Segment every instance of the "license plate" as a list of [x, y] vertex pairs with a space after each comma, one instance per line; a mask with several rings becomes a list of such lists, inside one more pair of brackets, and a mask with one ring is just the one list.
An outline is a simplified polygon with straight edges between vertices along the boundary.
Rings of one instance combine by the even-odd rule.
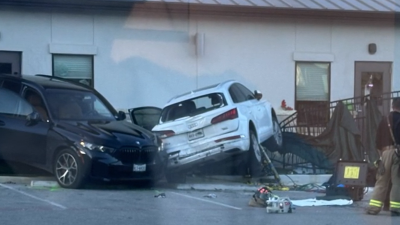
[[199, 138], [204, 137], [203, 129], [199, 129], [188, 133], [188, 139], [190, 140], [194, 140]]
[[134, 164], [133, 167], [133, 171], [136, 172], [142, 172], [146, 171], [146, 164], [141, 164], [137, 165], [139, 164]]

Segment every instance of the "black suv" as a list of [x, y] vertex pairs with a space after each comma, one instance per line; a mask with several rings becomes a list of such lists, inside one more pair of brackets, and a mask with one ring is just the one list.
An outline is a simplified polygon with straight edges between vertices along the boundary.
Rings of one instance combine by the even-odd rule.
[[126, 121], [124, 111], [117, 112], [105, 98], [94, 89], [84, 85], [70, 82], [64, 79], [43, 75], [25, 76], [0, 75], [0, 159], [23, 163], [46, 170], [54, 174], [60, 186], [67, 188], [78, 188], [82, 186], [87, 178], [95, 178], [107, 181], [116, 180], [157, 180], [163, 176], [166, 164], [166, 156], [160, 139], [149, 131]]

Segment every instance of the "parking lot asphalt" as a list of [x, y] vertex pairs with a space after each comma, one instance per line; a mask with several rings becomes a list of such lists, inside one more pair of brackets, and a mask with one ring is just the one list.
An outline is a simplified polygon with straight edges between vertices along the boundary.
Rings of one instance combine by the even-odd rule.
[[[267, 214], [265, 208], [254, 208], [247, 205], [253, 193], [246, 191], [211, 190], [207, 191], [195, 190], [181, 190], [171, 187], [162, 186], [146, 187], [129, 184], [112, 185], [108, 184], [96, 184], [83, 189], [66, 189], [55, 187], [36, 187], [20, 184], [8, 184], [0, 183], [0, 220], [2, 225], [15, 224], [21, 225], [30, 224], [85, 224], [89, 225], [108, 224], [148, 224], [152, 225], [187, 224], [191, 225], [210, 224], [271, 224], [277, 222], [281, 224], [322, 224], [326, 225], [341, 224], [394, 224], [400, 222], [397, 218], [390, 218], [387, 212], [383, 212], [379, 217], [364, 215], [363, 208], [367, 203], [368, 196], [362, 201], [354, 203], [350, 206], [335, 206], [297, 207], [292, 214]], [[292, 199], [306, 199], [325, 195], [321, 193], [294, 191], [273, 191], [280, 196], [286, 196]]]
[[[341, 224], [394, 224], [400, 222], [400, 219], [389, 217], [387, 211], [376, 217], [365, 215], [363, 209], [368, 203], [371, 192], [367, 193], [362, 201], [355, 202], [349, 206], [335, 206], [297, 207], [293, 214], [281, 215], [267, 214], [265, 208], [248, 207], [248, 202], [252, 195], [259, 187], [264, 185], [261, 179], [251, 179], [238, 176], [187, 176], [187, 183], [172, 185], [163, 180], [153, 185], [145, 183], [119, 183], [97, 182], [90, 183], [82, 189], [64, 189], [59, 187], [53, 177], [43, 174], [31, 174], [27, 176], [0, 176], [0, 224], [22, 224], [86, 224], [148, 224], [152, 225], [165, 224], [187, 224], [191, 225], [210, 224], [269, 224], [271, 220], [286, 224], [322, 224], [326, 225]], [[327, 175], [281, 175], [281, 179], [289, 186], [310, 183], [322, 184], [331, 176]], [[274, 194], [284, 197], [289, 197], [294, 200], [313, 198], [326, 195], [320, 192], [291, 190], [287, 191], [279, 191], [273, 190]]]

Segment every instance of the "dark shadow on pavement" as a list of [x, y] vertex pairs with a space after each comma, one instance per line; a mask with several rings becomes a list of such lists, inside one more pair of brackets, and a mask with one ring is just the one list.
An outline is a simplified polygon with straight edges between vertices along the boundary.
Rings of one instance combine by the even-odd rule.
[[44, 177], [48, 176], [52, 176], [49, 172], [30, 166], [25, 164], [13, 162], [8, 162], [1, 160], [0, 161], [0, 176], [22, 176], [33, 177], [44, 176]]

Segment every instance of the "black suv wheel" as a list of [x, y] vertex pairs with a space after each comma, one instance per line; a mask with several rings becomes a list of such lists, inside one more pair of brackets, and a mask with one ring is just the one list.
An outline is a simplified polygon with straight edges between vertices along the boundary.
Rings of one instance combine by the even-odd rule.
[[78, 156], [73, 150], [69, 149], [64, 149], [58, 153], [55, 159], [54, 164], [54, 173], [56, 177], [58, 183], [61, 187], [66, 188], [73, 188], [71, 189], [79, 188], [84, 184], [83, 166], [81, 160]]

